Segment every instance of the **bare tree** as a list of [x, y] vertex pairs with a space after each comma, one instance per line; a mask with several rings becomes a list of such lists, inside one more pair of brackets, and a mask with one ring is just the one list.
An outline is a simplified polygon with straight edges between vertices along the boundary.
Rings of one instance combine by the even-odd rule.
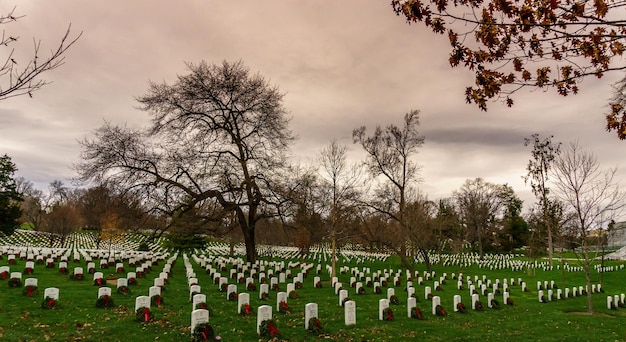
[[[21, 59], [15, 54], [15, 50], [12, 46], [19, 40], [19, 36], [10, 34], [3, 30], [0, 40], [0, 45], [8, 50], [0, 67], [0, 101], [13, 97], [27, 94], [32, 98], [33, 92], [50, 83], [50, 82], [38, 77], [44, 72], [55, 69], [64, 64], [66, 51], [81, 37], [82, 32], [72, 38], [71, 33], [71, 25], [69, 25], [58, 46], [52, 50], [49, 56], [42, 58], [40, 51], [41, 49], [41, 42], [37, 40], [33, 39], [33, 52], [32, 56], [26, 59]], [[15, 7], [6, 14], [0, 14], [0, 25], [15, 22], [24, 16], [15, 14]]]
[[289, 145], [294, 139], [288, 127], [289, 120], [282, 103], [283, 94], [258, 74], [252, 75], [242, 62], [231, 63], [224, 61], [221, 65], [202, 63], [188, 64], [189, 74], [180, 76], [174, 84], [151, 84], [147, 94], [138, 98], [141, 108], [152, 115], [152, 125], [146, 131], [135, 131], [106, 124], [96, 131], [94, 140], [83, 140], [82, 162], [76, 166], [82, 180], [101, 182], [107, 180], [143, 194], [143, 201], [162, 213], [168, 215], [213, 203], [221, 208], [220, 215], [233, 213], [243, 235], [246, 246], [247, 261], [256, 261], [255, 229], [258, 220], [273, 214], [272, 209], [276, 202], [271, 189], [274, 177], [287, 163]]
[[486, 182], [481, 178], [477, 178], [473, 180], [467, 180], [460, 190], [454, 192], [454, 197], [459, 208], [459, 213], [466, 228], [468, 241], [473, 243], [478, 247], [478, 251], [482, 259], [484, 253], [484, 248], [491, 235], [487, 233], [492, 230], [496, 223], [496, 219], [505, 207], [501, 197], [503, 187], [492, 183]]
[[334, 138], [328, 145], [321, 150], [318, 159], [321, 167], [320, 174], [323, 180], [323, 188], [330, 192], [330, 198], [328, 214], [328, 221], [330, 233], [331, 247], [331, 259], [332, 269], [331, 276], [336, 277], [337, 249], [337, 235], [342, 233], [342, 226], [344, 222], [345, 215], [351, 212], [346, 208], [355, 206], [358, 198], [358, 187], [361, 179], [358, 165], [349, 166], [347, 162], [347, 147], [338, 143]]
[[550, 191], [548, 185], [550, 170], [555, 159], [559, 155], [561, 143], [552, 143], [552, 136], [541, 140], [538, 134], [534, 134], [529, 138], [525, 138], [525, 147], [533, 143], [532, 157], [527, 166], [527, 175], [523, 177], [526, 183], [530, 182], [531, 188], [539, 203], [538, 204], [541, 214], [542, 220], [537, 222], [544, 227], [540, 230], [546, 232], [549, 263], [551, 267], [553, 263], [553, 253], [554, 249], [553, 242], [553, 238], [555, 227], [551, 224], [555, 221], [550, 219], [550, 210], [556, 205], [549, 195]]
[[[417, 129], [419, 125], [419, 111], [413, 110], [404, 115], [403, 125], [399, 127], [395, 125], [389, 125], [384, 129], [378, 126], [371, 137], [365, 135], [366, 129], [365, 125], [352, 131], [354, 143], [360, 144], [367, 154], [365, 165], [373, 181], [378, 183], [373, 198], [365, 204], [374, 210], [388, 216], [397, 227], [399, 231], [408, 234], [409, 227], [406, 218], [407, 195], [411, 186], [421, 181], [420, 174], [420, 166], [414, 163], [411, 159], [418, 151], [424, 142], [424, 137], [420, 135]], [[394, 246], [389, 245], [401, 259], [404, 267], [413, 267], [407, 256], [407, 244], [405, 240]], [[425, 259], [427, 264], [430, 265], [426, 249], [419, 247], [420, 251]]]
[[586, 278], [587, 290], [587, 308], [589, 313], [593, 313], [593, 306], [591, 290], [591, 265], [593, 260], [590, 256], [589, 233], [591, 229], [600, 229], [608, 225], [626, 203], [626, 193], [620, 190], [620, 186], [615, 178], [617, 168], [601, 169], [597, 159], [594, 154], [582, 150], [577, 143], [571, 143], [564, 148], [561, 154], [557, 158], [554, 165], [555, 183], [558, 195], [568, 208], [574, 213], [575, 219], [572, 223], [581, 244], [582, 255], [579, 259], [582, 263]]

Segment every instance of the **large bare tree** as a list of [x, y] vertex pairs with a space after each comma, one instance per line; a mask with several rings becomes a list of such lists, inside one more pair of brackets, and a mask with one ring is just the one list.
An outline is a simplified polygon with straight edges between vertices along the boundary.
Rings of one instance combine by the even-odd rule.
[[[0, 60], [0, 101], [9, 98], [26, 94], [32, 97], [34, 92], [50, 82], [40, 78], [41, 74], [47, 71], [55, 69], [64, 64], [66, 52], [81, 36], [82, 32], [75, 36], [71, 36], [71, 24], [67, 29], [60, 42], [56, 48], [51, 50], [50, 54], [46, 56], [41, 56], [41, 42], [37, 40], [33, 39], [33, 53], [26, 58], [21, 58], [16, 54], [14, 46], [21, 37], [10, 33], [3, 29], [0, 39], [0, 44], [6, 51]], [[17, 21], [24, 16], [15, 13], [15, 7], [7, 13], [0, 14], [0, 25], [6, 25]]]
[[143, 193], [144, 200], [163, 213], [170, 214], [215, 203], [222, 209], [219, 213], [210, 213], [226, 216], [233, 214], [245, 240], [247, 260], [252, 262], [256, 260], [255, 228], [258, 221], [269, 214], [274, 198], [271, 189], [273, 176], [285, 166], [290, 144], [294, 138], [288, 127], [289, 120], [282, 102], [283, 94], [258, 74], [252, 74], [241, 61], [232, 63], [225, 61], [220, 64], [188, 64], [188, 74], [179, 76], [173, 84], [161, 84], [151, 83], [147, 94], [138, 98], [141, 108], [152, 116], [152, 125], [147, 130], [137, 131], [106, 124], [95, 132], [95, 138], [83, 140], [82, 162], [76, 166], [83, 180], [111, 181]]
[[[354, 143], [360, 144], [366, 153], [365, 167], [372, 178], [372, 182], [378, 184], [375, 189], [374, 195], [366, 204], [372, 209], [388, 217], [402, 235], [408, 236], [411, 229], [409, 221], [406, 216], [407, 197], [412, 186], [421, 181], [420, 168], [412, 159], [424, 142], [424, 137], [418, 133], [419, 119], [419, 111], [413, 110], [404, 115], [403, 125], [399, 127], [392, 124], [384, 128], [377, 126], [372, 136], [366, 136], [366, 129], [365, 125], [352, 131]], [[388, 245], [399, 256], [404, 267], [413, 267], [407, 256], [407, 240], [400, 240]], [[418, 247], [425, 260], [429, 264], [426, 248]]]
[[589, 232], [594, 229], [602, 229], [610, 223], [626, 204], [626, 192], [622, 191], [618, 182], [615, 177], [618, 168], [602, 169], [595, 155], [582, 149], [576, 142], [564, 146], [562, 153], [556, 158], [554, 166], [555, 182], [557, 194], [569, 210], [573, 211], [574, 219], [570, 223], [575, 229], [575, 234], [580, 241], [582, 252], [580, 259], [586, 276], [587, 292], [587, 308], [589, 313], [593, 313], [593, 306], [591, 290], [591, 265], [593, 260], [590, 255]]

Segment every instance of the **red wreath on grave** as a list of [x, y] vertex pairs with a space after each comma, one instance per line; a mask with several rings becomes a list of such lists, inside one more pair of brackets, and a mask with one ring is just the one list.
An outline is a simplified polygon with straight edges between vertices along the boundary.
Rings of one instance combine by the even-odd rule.
[[0, 272], [0, 279], [5, 280], [9, 278], [9, 272], [5, 271], [4, 270], [1, 274]]
[[38, 290], [38, 288], [37, 286], [29, 285], [30, 286], [26, 286], [23, 290], [23, 295], [28, 297], [32, 297]]
[[462, 303], [458, 303], [457, 306], [457, 311], [460, 313], [467, 313], [467, 309], [465, 305]]
[[228, 284], [224, 283], [222, 283], [219, 288], [219, 291], [222, 292], [226, 292], [227, 290]]
[[387, 308], [383, 310], [383, 320], [388, 321], [394, 321], [393, 312], [391, 308]]
[[283, 314], [290, 314], [290, 309], [286, 302], [285, 301], [281, 301], [279, 304], [279, 312]]
[[364, 295], [365, 293], [365, 289], [364, 287], [360, 287], [358, 290], [358, 294], [360, 295]]
[[136, 310], [136, 318], [135, 316], [136, 321], [143, 322], [149, 322], [153, 320], [153, 316], [151, 311], [150, 309], [145, 307], [141, 307]]
[[257, 291], [256, 290], [256, 285], [252, 282], [250, 282], [247, 286], [247, 290], [251, 292]]
[[101, 308], [109, 308], [114, 306], [113, 299], [108, 295], [103, 295], [98, 298], [96, 302], [96, 307]]
[[289, 297], [291, 299], [298, 299], [299, 297], [298, 293], [294, 290], [292, 290], [291, 292], [290, 290]]
[[437, 305], [435, 309], [435, 312], [437, 316], [446, 316], [447, 314], [447, 313], [443, 307], [444, 306], [438, 305]]
[[424, 319], [424, 316], [420, 309], [416, 307], [413, 307], [411, 311], [411, 317], [415, 319]]
[[32, 275], [34, 271], [33, 268], [29, 267], [25, 268], [25, 273], [28, 275]]
[[264, 320], [261, 324], [259, 328], [260, 335], [265, 337], [268, 336], [272, 338], [276, 338], [280, 336], [281, 332], [276, 328], [276, 323], [272, 320]]
[[65, 267], [61, 267], [60, 269], [59, 267], [59, 272], [62, 274], [67, 274], [68, 272], [67, 268]]
[[381, 286], [376, 286], [375, 288], [375, 292], [376, 294], [380, 294], [382, 291], [380, 287]]
[[322, 328], [321, 322], [318, 318], [314, 317], [313, 317], [309, 319], [308, 330], [310, 332], [318, 336], [324, 333], [323, 326]]
[[231, 301], [236, 301], [238, 297], [238, 294], [235, 292], [231, 292], [228, 296], [228, 300]]
[[104, 281], [102, 278], [98, 278], [94, 279], [93, 284], [94, 282], [94, 286], [102, 286]]
[[322, 284], [321, 281], [317, 281], [315, 284], [315, 288], [322, 288]]
[[398, 297], [396, 295], [392, 295], [389, 300], [390, 303], [396, 305], [400, 304], [399, 303]]
[[300, 281], [296, 281], [294, 284], [295, 289], [301, 289], [302, 287], [302, 283]]
[[8, 286], [13, 288], [20, 287], [22, 286], [22, 282], [20, 278], [11, 278], [10, 280], [9, 278]]
[[151, 304], [154, 305], [159, 306], [163, 304], [163, 297], [159, 295], [155, 295], [151, 297]]
[[240, 313], [243, 316], [248, 316], [252, 315], [252, 308], [250, 304], [246, 303], [247, 304], [243, 304], [241, 308]]
[[210, 324], [207, 323], [203, 324], [197, 325], [192, 334], [192, 342], [213, 341], [217, 341], [222, 339], [215, 334], [213, 327]]
[[46, 310], [49, 309], [55, 309], [57, 306], [57, 301], [50, 297], [46, 297], [42, 303], [41, 306], [41, 308]]

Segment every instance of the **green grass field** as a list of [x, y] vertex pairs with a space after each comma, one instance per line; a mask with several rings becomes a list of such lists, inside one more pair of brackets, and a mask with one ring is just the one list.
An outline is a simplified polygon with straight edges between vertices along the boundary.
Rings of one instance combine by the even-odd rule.
[[[431, 315], [431, 302], [424, 298], [424, 286], [433, 286], [433, 280], [426, 280], [422, 286], [415, 283], [418, 306], [425, 315], [424, 321], [408, 318], [406, 312], [405, 276], [395, 289], [400, 305], [391, 305], [394, 315], [394, 321], [378, 321], [378, 300], [385, 297], [386, 287], [380, 295], [368, 287], [364, 295], [358, 295], [353, 288], [348, 288], [349, 296], [357, 303], [357, 325], [348, 327], [344, 326], [344, 314], [330, 283], [330, 275], [324, 270], [320, 276], [323, 284], [322, 289], [313, 286], [314, 269], [304, 278], [303, 287], [297, 291], [300, 298], [287, 300], [292, 312], [288, 315], [279, 314], [274, 308], [273, 317], [281, 334], [281, 340], [298, 341], [336, 340], [341, 341], [610, 341], [626, 341], [626, 309], [609, 310], [606, 306], [606, 295], [626, 293], [626, 269], [603, 273], [602, 285], [605, 293], [593, 294], [595, 315], [586, 315], [586, 298], [582, 296], [548, 303], [540, 303], [537, 298], [537, 281], [554, 280], [560, 288], [584, 285], [584, 274], [580, 272], [545, 271], [540, 268], [520, 271], [502, 270], [491, 270], [474, 265], [466, 267], [437, 265], [433, 266], [437, 278], [445, 272], [450, 277], [452, 273], [462, 272], [465, 276], [487, 276], [491, 281], [521, 277], [528, 285], [530, 292], [522, 292], [519, 284], [512, 285], [509, 292], [515, 306], [504, 305], [498, 310], [487, 308], [481, 312], [473, 311], [463, 314], [453, 312], [453, 295], [460, 294], [465, 305], [472, 306], [468, 289], [462, 291], [456, 290], [456, 281], [450, 279], [436, 292], [449, 315], [443, 317]], [[42, 265], [36, 265], [33, 276], [23, 275], [23, 279], [33, 277], [39, 280], [39, 292], [33, 297], [23, 296], [21, 288], [9, 288], [7, 279], [0, 281], [0, 305], [2, 318], [0, 322], [0, 341], [190, 341], [190, 316], [192, 309], [183, 260], [179, 255], [163, 293], [163, 306], [151, 308], [156, 320], [147, 324], [135, 321], [134, 302], [137, 295], [148, 295], [148, 290], [166, 262], [160, 261], [145, 278], [138, 279], [138, 285], [130, 287], [132, 292], [128, 295], [117, 294], [113, 285], [114, 309], [96, 309], [97, 287], [92, 284], [92, 275], [85, 273], [85, 280], [78, 281]], [[237, 315], [237, 302], [226, 301], [226, 296], [200, 266], [190, 260], [213, 314], [209, 322], [224, 341], [264, 341], [256, 333], [256, 310], [261, 304], [276, 305], [276, 292], [270, 290], [268, 302], [259, 300], [258, 291], [250, 294], [254, 315], [247, 317]], [[304, 305], [309, 302], [319, 303], [319, 314], [325, 333], [318, 337], [304, 330]], [[47, 286], [60, 288], [59, 308], [52, 310], [43, 310], [40, 306], [43, 300], [43, 291]], [[348, 267], [397, 270], [401, 267], [396, 259], [390, 258], [385, 262], [341, 263]], [[23, 271], [25, 262], [19, 259], [15, 265], [10, 265], [11, 271]], [[339, 274], [339, 279], [347, 288], [351, 273]], [[106, 276], [116, 276], [114, 268], [103, 269], [95, 268]], [[76, 266], [87, 267], [84, 261], [77, 263], [70, 260], [68, 264], [70, 271]], [[600, 283], [600, 274], [593, 271], [593, 283]], [[0, 266], [9, 265], [5, 254], [0, 261]], [[245, 285], [238, 283], [238, 292], [245, 292]], [[280, 284], [280, 291], [286, 291], [286, 284]], [[422, 273], [426, 268], [418, 265], [417, 269]], [[125, 263], [126, 271], [135, 271]], [[486, 305], [486, 296], [480, 299]], [[496, 296], [502, 305], [502, 296]], [[611, 262], [615, 267], [621, 263]]]

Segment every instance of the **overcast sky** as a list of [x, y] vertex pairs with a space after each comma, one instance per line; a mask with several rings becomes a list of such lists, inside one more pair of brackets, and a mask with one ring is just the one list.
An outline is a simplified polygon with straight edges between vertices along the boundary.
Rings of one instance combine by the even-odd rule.
[[[88, 136], [106, 121], [131, 127], [146, 126], [149, 119], [148, 113], [137, 110], [134, 98], [146, 92], [149, 81], [172, 82], [178, 74], [186, 74], [185, 62], [214, 62], [242, 60], [253, 72], [258, 72], [285, 93], [284, 104], [292, 117], [291, 128], [299, 138], [292, 150], [302, 163], [312, 163], [321, 149], [334, 138], [347, 145], [352, 159], [362, 158], [358, 146], [352, 144], [351, 131], [364, 124], [372, 131], [376, 125], [400, 124], [403, 115], [413, 109], [421, 110], [421, 132], [427, 140], [415, 160], [423, 166], [421, 190], [432, 200], [448, 197], [468, 179], [479, 177], [494, 183], [508, 183], [527, 204], [535, 200], [522, 179], [530, 156], [530, 147], [523, 147], [524, 138], [536, 132], [563, 142], [575, 141], [596, 154], [603, 167], [618, 166], [626, 154], [626, 144], [605, 131], [606, 104], [611, 94], [611, 86], [621, 75], [608, 75], [601, 80], [587, 79], [580, 86], [580, 95], [565, 97], [541, 91], [521, 91], [515, 95], [516, 105], [510, 109], [500, 103], [489, 103], [489, 112], [482, 112], [474, 105], [465, 104], [464, 89], [473, 82], [472, 73], [464, 69], [453, 69], [448, 65], [449, 44], [446, 36], [436, 36], [420, 25], [408, 25], [403, 18], [395, 15], [388, 1], [372, 0], [331, 1], [313, 0], [287, 1], [69, 1], [14, 1], [0, 0], [2, 12], [17, 4], [16, 14], [26, 15], [17, 22], [2, 27], [7, 33], [20, 36], [17, 53], [32, 52], [32, 37], [41, 40], [43, 52], [54, 48], [71, 22], [73, 34], [84, 33], [77, 44], [68, 51], [65, 65], [43, 77], [54, 82], [30, 97], [24, 96], [0, 101], [0, 153], [9, 155], [19, 168], [18, 174], [44, 190], [52, 180], [62, 180], [68, 185], [81, 150], [77, 140]], [[619, 170], [620, 180], [626, 178], [625, 167]]]

